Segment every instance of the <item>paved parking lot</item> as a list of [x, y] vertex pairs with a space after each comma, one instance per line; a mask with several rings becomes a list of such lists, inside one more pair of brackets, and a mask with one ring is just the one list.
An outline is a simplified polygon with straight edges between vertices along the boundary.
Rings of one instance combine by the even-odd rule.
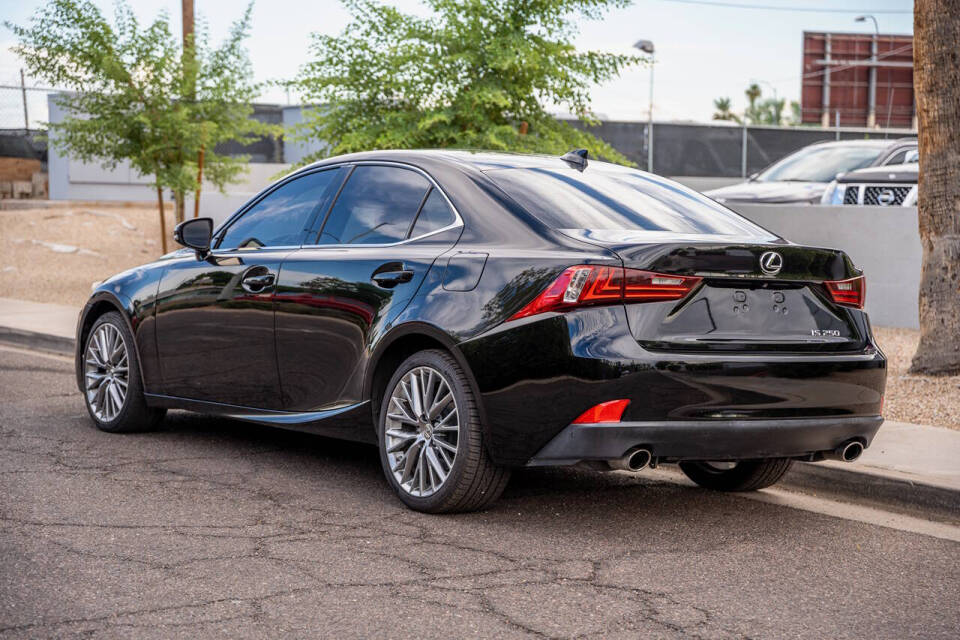
[[956, 638], [960, 622], [960, 543], [734, 496], [714, 494], [648, 476], [565, 471], [517, 473], [503, 499], [488, 512], [456, 516], [427, 516], [408, 511], [388, 492], [373, 448], [211, 418], [172, 413], [160, 433], [120, 436], [97, 432], [87, 418], [67, 360], [0, 348], [0, 637], [400, 637], [783, 637]]

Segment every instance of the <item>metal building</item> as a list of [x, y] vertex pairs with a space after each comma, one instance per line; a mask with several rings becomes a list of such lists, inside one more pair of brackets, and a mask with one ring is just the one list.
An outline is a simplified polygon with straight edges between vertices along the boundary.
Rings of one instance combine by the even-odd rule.
[[801, 95], [802, 122], [831, 126], [902, 127], [916, 128], [913, 82], [913, 39], [911, 35], [803, 32], [803, 75]]

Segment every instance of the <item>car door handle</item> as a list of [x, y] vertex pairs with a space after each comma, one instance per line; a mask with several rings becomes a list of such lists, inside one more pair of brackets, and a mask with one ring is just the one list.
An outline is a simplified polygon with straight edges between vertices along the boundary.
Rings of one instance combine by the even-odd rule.
[[259, 293], [273, 284], [275, 280], [275, 275], [271, 273], [265, 273], [267, 274], [250, 275], [243, 278], [241, 282], [243, 289], [251, 293]]
[[371, 275], [372, 280], [379, 286], [385, 288], [392, 288], [399, 284], [410, 282], [413, 278], [414, 272], [404, 268], [404, 265], [395, 263], [395, 264], [382, 266], [381, 269], [386, 268], [391, 270], [376, 271]]

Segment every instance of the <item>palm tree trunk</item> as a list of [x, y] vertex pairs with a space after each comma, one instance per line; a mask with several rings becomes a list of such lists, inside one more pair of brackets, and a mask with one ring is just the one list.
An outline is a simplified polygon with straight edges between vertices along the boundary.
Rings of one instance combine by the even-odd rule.
[[960, 0], [916, 0], [914, 17], [914, 81], [919, 129], [920, 169], [918, 195], [919, 228], [923, 251], [919, 304], [921, 334], [918, 348], [911, 365], [911, 372], [938, 374], [960, 372], [960, 62], [957, 57], [960, 38]]

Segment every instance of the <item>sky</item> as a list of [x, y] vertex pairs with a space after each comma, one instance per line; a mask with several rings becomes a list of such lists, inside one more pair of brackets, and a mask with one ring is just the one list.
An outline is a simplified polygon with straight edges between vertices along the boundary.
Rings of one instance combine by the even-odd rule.
[[[872, 13], [877, 18], [881, 33], [912, 34], [912, 0], [636, 0], [627, 8], [611, 10], [600, 21], [578, 20], [580, 30], [575, 40], [578, 49], [628, 53], [639, 38], [655, 42], [654, 116], [656, 120], [710, 121], [714, 97], [731, 97], [734, 111], [742, 111], [746, 103], [743, 91], [752, 82], [758, 82], [765, 97], [776, 95], [789, 101], [800, 99], [802, 31], [873, 32], [873, 22], [858, 23], [853, 20], [860, 13]], [[248, 46], [256, 74], [259, 80], [291, 78], [308, 58], [310, 33], [338, 34], [350, 18], [337, 0], [255, 0], [252, 31]], [[618, 120], [645, 120], [647, 116], [650, 73], [646, 67], [625, 71], [619, 78], [592, 88], [592, 107], [600, 117]], [[244, 0], [195, 0], [196, 13], [207, 21], [214, 42], [222, 39], [245, 5]], [[11, 31], [0, 24], [0, 85], [19, 83], [19, 62], [9, 48], [15, 42]], [[179, 34], [181, 0], [128, 0], [143, 22], [166, 10]], [[35, 10], [44, 4], [42, 0], [0, 0], [0, 20], [24, 25]], [[429, 11], [417, 0], [382, 0], [412, 14], [426, 15]], [[264, 95], [261, 101], [285, 104], [288, 96], [276, 89]], [[113, 0], [92, 0], [108, 15], [112, 14]], [[742, 5], [773, 7], [798, 10], [761, 10]], [[712, 6], [711, 2], [740, 6]], [[0, 99], [0, 112], [7, 100]]]

